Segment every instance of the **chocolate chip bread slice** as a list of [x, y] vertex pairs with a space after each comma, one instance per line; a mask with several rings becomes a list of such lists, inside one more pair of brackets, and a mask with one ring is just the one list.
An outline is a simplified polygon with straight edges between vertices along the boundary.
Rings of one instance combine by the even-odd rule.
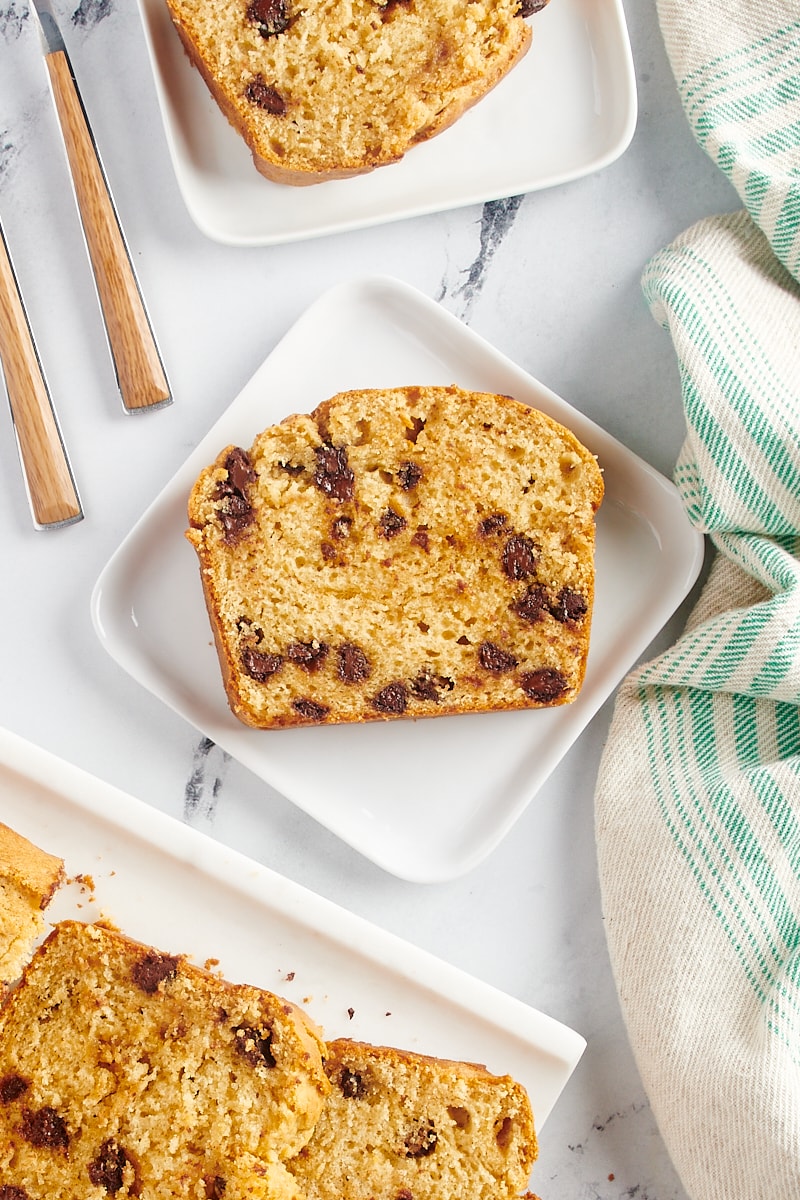
[[141, 1200], [244, 1200], [299, 1200], [297, 1186], [283, 1162], [306, 1144], [329, 1088], [322, 1066], [323, 1044], [315, 1027], [293, 1005], [254, 987], [229, 984], [179, 958], [140, 944], [102, 926], [63, 921], [40, 947], [0, 1013], [0, 1195], [19, 1200], [137, 1198]]
[[308, 1200], [454, 1200], [512, 1200], [525, 1190], [537, 1153], [537, 1142], [529, 1100], [524, 1089], [509, 1076], [496, 1077], [480, 1066], [431, 1058], [390, 1048], [342, 1040], [329, 1043], [326, 1070], [333, 1088], [310, 1142], [289, 1165]]
[[274, 181], [297, 185], [356, 175], [398, 160], [411, 146], [443, 130], [500, 81], [527, 51], [532, 33], [524, 18], [543, 5], [540, 0], [232, 0], [167, 0], [173, 21], [191, 61], [197, 67], [224, 114], [249, 145], [257, 170]]
[[205, 596], [231, 709], [244, 723], [263, 728], [548, 707], [575, 700], [583, 681], [589, 647], [594, 590], [594, 519], [604, 491], [600, 471], [592, 454], [563, 425], [508, 397], [442, 386], [340, 392], [309, 416], [295, 415], [259, 434], [250, 450], [228, 446], [200, 476], [190, 494], [188, 538], [198, 553]]
[[0, 823], [0, 983], [8, 983], [17, 979], [30, 955], [35, 942], [45, 931], [44, 912], [64, 878], [64, 865], [62, 859], [45, 851], [6, 825]]

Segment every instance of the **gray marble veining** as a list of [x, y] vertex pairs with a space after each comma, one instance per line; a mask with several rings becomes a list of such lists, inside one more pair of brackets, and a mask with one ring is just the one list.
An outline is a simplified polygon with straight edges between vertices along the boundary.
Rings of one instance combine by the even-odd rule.
[[[421, 888], [392, 879], [351, 851], [163, 706], [107, 656], [90, 626], [89, 597], [99, 572], [135, 522], [297, 316], [329, 285], [375, 273], [395, 275], [432, 297], [521, 365], [616, 434], [658, 469], [669, 473], [683, 437], [677, 376], [670, 348], [643, 306], [638, 283], [646, 258], [698, 217], [737, 205], [729, 188], [691, 140], [669, 73], [652, 4], [626, 6], [640, 89], [640, 118], [633, 144], [606, 170], [549, 191], [293, 245], [243, 250], [211, 243], [192, 224], [175, 185], [137, 8], [107, 0], [84, 0], [60, 14], [84, 98], [151, 309], [175, 392], [173, 409], [132, 422], [119, 411], [72, 197], [56, 134], [36, 31], [21, 0], [0, 0], [0, 205], [85, 503], [85, 522], [55, 535], [32, 532], [8, 420], [0, 420], [0, 542], [4, 549], [0, 617], [0, 723], [571, 1025], [588, 1039], [588, 1050], [543, 1132], [533, 1186], [544, 1200], [685, 1200], [632, 1060], [605, 951], [592, 832], [592, 788], [611, 707], [605, 707], [502, 845], [468, 877]], [[680, 625], [679, 615], [661, 637], [665, 645]]]

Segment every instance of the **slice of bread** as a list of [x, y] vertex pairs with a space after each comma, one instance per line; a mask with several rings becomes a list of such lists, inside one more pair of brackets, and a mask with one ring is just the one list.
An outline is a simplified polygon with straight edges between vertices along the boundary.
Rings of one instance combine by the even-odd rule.
[[15, 1200], [137, 1198], [141, 1200], [256, 1200], [299, 1200], [297, 1186], [283, 1163], [304, 1146], [322, 1109], [329, 1085], [321, 1064], [324, 1046], [318, 1031], [300, 1010], [270, 993], [249, 986], [229, 984], [177, 957], [140, 944], [110, 929], [71, 921], [58, 924], [36, 953], [0, 1013], [0, 1194]]
[[250, 450], [228, 446], [199, 477], [189, 498], [187, 536], [199, 555], [202, 583], [231, 709], [243, 722], [259, 728], [461, 714], [558, 705], [574, 700], [582, 687], [589, 648], [594, 591], [595, 514], [603, 495], [602, 475], [593, 455], [562, 424], [506, 396], [469, 392], [453, 387], [411, 387], [339, 393], [308, 416], [295, 415], [259, 434]]
[[289, 1165], [308, 1200], [491, 1200], [512, 1200], [525, 1190], [538, 1151], [532, 1113], [526, 1091], [509, 1077], [492, 1075], [482, 1066], [436, 1059], [391, 1048], [340, 1040], [329, 1043], [326, 1066], [332, 1090], [310, 1142]]
[[35, 942], [45, 931], [44, 912], [64, 878], [64, 865], [62, 859], [46, 852], [6, 825], [0, 823], [0, 982], [9, 983], [17, 979], [29, 957]]
[[532, 35], [523, 15], [543, 5], [535, 0], [343, 0], [167, 0], [173, 21], [191, 61], [198, 68], [222, 111], [248, 144], [258, 170], [271, 180], [297, 185], [351, 176], [399, 160], [410, 147], [443, 130], [499, 82], [527, 51]]

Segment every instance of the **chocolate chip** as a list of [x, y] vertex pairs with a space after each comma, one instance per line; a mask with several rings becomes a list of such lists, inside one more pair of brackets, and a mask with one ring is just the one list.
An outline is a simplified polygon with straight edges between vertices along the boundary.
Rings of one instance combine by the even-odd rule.
[[411, 1158], [419, 1158], [429, 1156], [435, 1149], [439, 1139], [432, 1121], [428, 1121], [421, 1124], [409, 1133], [404, 1142], [405, 1150], [405, 1156]]
[[133, 981], [141, 990], [148, 994], [156, 993], [161, 983], [173, 977], [176, 973], [179, 962], [177, 957], [150, 952], [143, 956], [133, 967], [131, 973]]
[[397, 472], [397, 479], [400, 487], [405, 491], [409, 491], [416, 487], [421, 479], [423, 474], [422, 468], [416, 463], [409, 461], [404, 461], [400, 466]]
[[216, 482], [215, 499], [219, 505], [217, 512], [225, 534], [225, 541], [234, 542], [254, 520], [254, 510], [248, 498], [248, 488], [257, 478], [246, 450], [236, 447], [228, 455], [224, 464], [227, 472], [227, 479]]
[[363, 650], [355, 644], [345, 643], [337, 651], [337, 673], [342, 682], [350, 684], [360, 683], [369, 677], [371, 670], [369, 662]]
[[502, 558], [503, 570], [508, 577], [515, 580], [521, 580], [533, 574], [536, 563], [536, 549], [533, 542], [523, 534], [514, 533], [508, 539], [504, 548]]
[[420, 526], [412, 536], [410, 540], [411, 544], [418, 545], [421, 549], [427, 553], [429, 550], [430, 541], [429, 534], [426, 528]]
[[542, 703], [549, 703], [561, 697], [568, 689], [567, 681], [561, 672], [552, 668], [542, 668], [524, 673], [520, 676], [520, 685], [527, 696]]
[[314, 483], [327, 497], [342, 501], [351, 500], [354, 495], [354, 474], [348, 463], [347, 449], [343, 446], [337, 447], [330, 444], [324, 444], [315, 449], [317, 462], [314, 477]]
[[247, 9], [247, 19], [257, 26], [259, 34], [265, 39], [282, 33], [289, 28], [290, 21], [285, 0], [252, 0]]
[[235, 542], [254, 521], [254, 509], [244, 497], [233, 495], [225, 499], [223, 505], [218, 511], [219, 518], [224, 530], [225, 540], [230, 543]]
[[550, 608], [546, 591], [541, 585], [534, 584], [529, 586], [524, 594], [510, 605], [511, 610], [523, 620], [533, 623], [539, 621]]
[[379, 521], [379, 535], [386, 539], [391, 539], [401, 532], [407, 525], [406, 519], [389, 506], [382, 514]]
[[0, 1185], [0, 1200], [30, 1200], [28, 1192], [22, 1187], [11, 1185]]
[[97, 1187], [103, 1187], [107, 1193], [115, 1194], [121, 1190], [124, 1184], [124, 1169], [128, 1161], [127, 1155], [122, 1147], [112, 1138], [105, 1141], [100, 1148], [98, 1156], [88, 1167], [89, 1180]]
[[414, 1200], [413, 1194], [411, 1190], [406, 1188], [401, 1188], [396, 1195], [395, 1200]]
[[481, 521], [478, 527], [478, 531], [481, 536], [486, 537], [492, 536], [498, 534], [507, 524], [507, 518], [505, 514], [499, 512], [490, 515]]
[[[411, 426], [405, 430], [405, 435], [406, 439], [415, 444], [425, 427], [425, 419], [414, 416], [411, 420]], [[412, 402], [420, 397], [414, 396], [409, 392], [407, 399]]]
[[405, 684], [399, 681], [395, 681], [384, 688], [369, 701], [372, 707], [381, 712], [392, 714], [401, 714], [405, 712], [408, 702], [408, 690]]
[[342, 1093], [346, 1098], [353, 1099], [361, 1099], [365, 1095], [367, 1090], [365, 1082], [361, 1075], [347, 1067], [343, 1067], [339, 1075], [338, 1081], [338, 1085]]
[[277, 464], [278, 468], [293, 476], [302, 474], [305, 469], [302, 464], [295, 464], [287, 462], [278, 462]]
[[317, 722], [322, 721], [330, 712], [330, 708], [306, 698], [298, 698], [292, 701], [292, 706], [297, 713], [305, 719]]
[[571, 589], [564, 587], [559, 594], [556, 603], [551, 610], [553, 616], [562, 623], [575, 622], [579, 621], [585, 617], [588, 610], [588, 604], [583, 596]]
[[223, 1200], [227, 1185], [226, 1180], [220, 1176], [207, 1177], [204, 1181], [208, 1200]]
[[286, 112], [286, 102], [278, 91], [273, 87], [267, 84], [260, 72], [246, 86], [244, 94], [246, 99], [257, 107], [272, 115], [283, 116]]
[[312, 673], [318, 671], [323, 665], [329, 652], [329, 646], [323, 642], [314, 641], [307, 643], [299, 642], [290, 644], [286, 651], [286, 656], [290, 661]]
[[452, 690], [455, 685], [453, 680], [426, 670], [420, 673], [415, 679], [410, 682], [409, 687], [412, 696], [417, 699], [439, 703], [441, 698], [440, 693], [447, 690]]
[[21, 1132], [23, 1138], [36, 1148], [60, 1149], [67, 1149], [69, 1142], [69, 1137], [65, 1122], [51, 1106], [45, 1106], [35, 1112], [25, 1109], [23, 1117]]
[[352, 524], [352, 519], [344, 515], [340, 515], [332, 522], [331, 531], [331, 535], [337, 539], [348, 538]]
[[501, 674], [514, 668], [518, 664], [518, 660], [511, 654], [503, 650], [494, 643], [487, 641], [481, 644], [478, 651], [478, 655], [481, 666], [487, 671], [497, 674]]
[[248, 453], [240, 447], [234, 447], [228, 455], [225, 461], [225, 468], [228, 473], [228, 482], [235, 491], [241, 494], [246, 494], [248, 486], [255, 482], [257, 477]]
[[263, 653], [248, 645], [241, 651], [241, 663], [247, 675], [259, 682], [264, 682], [277, 672], [283, 664], [283, 657], [279, 654]]
[[385, 3], [378, 3], [378, 7], [381, 15], [381, 20], [385, 23], [396, 15], [397, 11], [401, 9], [407, 10], [413, 8], [413, 0], [386, 0]]
[[7, 1104], [16, 1100], [29, 1089], [30, 1084], [29, 1080], [17, 1074], [9, 1074], [0, 1081], [0, 1103]]
[[251, 1027], [238, 1027], [234, 1029], [236, 1050], [254, 1067], [262, 1066], [275, 1067], [277, 1062], [271, 1050], [272, 1031], [257, 1030]]
[[514, 1131], [514, 1121], [510, 1116], [506, 1116], [495, 1122], [495, 1139], [497, 1144], [501, 1150], [507, 1150], [510, 1146]]
[[524, 18], [528, 17], [540, 11], [546, 7], [548, 0], [521, 0], [518, 10], [519, 15]]

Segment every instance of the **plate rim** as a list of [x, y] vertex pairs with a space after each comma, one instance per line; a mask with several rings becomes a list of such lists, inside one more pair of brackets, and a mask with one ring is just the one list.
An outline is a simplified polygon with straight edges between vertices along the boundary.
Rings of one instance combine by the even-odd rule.
[[173, 111], [159, 62], [151, 11], [148, 6], [153, 0], [137, 0], [138, 7], [158, 107], [173, 172], [185, 207], [197, 229], [212, 241], [228, 246], [249, 247], [289, 244], [348, 232], [485, 203], [520, 194], [530, 194], [569, 183], [604, 169], [617, 160], [628, 148], [634, 136], [638, 118], [638, 93], [632, 49], [622, 0], [599, 0], [607, 6], [621, 71], [615, 82], [623, 91], [622, 116], [613, 135], [579, 165], [502, 187], [474, 187], [456, 199], [406, 202], [398, 209], [350, 218], [332, 218], [300, 229], [251, 232], [240, 232], [211, 221], [197, 202], [177, 140], [177, 115]]
[[[346, 281], [326, 290], [291, 325], [127, 534], [98, 576], [90, 597], [91, 618], [96, 634], [111, 657], [153, 695], [226, 750], [265, 783], [364, 856], [389, 873], [411, 882], [442, 882], [467, 873], [485, 859], [507, 835], [553, 771], [563, 759], [631, 667], [687, 595], [702, 569], [705, 546], [704, 536], [689, 523], [674, 484], [593, 421], [517, 365], [436, 302], [409, 285], [384, 274]], [[599, 685], [595, 696], [587, 686], [570, 710], [581, 712], [581, 725], [541, 778], [532, 780], [526, 799], [520, 802], [467, 854], [440, 863], [435, 871], [400, 859], [386, 846], [381, 853], [363, 829], [357, 836], [308, 806], [284, 780], [280, 768], [265, 772], [258, 759], [226, 744], [225, 731], [198, 720], [196, 714], [174, 703], [153, 685], [147, 665], [126, 635], [113, 640], [105, 628], [120, 619], [113, 606], [106, 621], [106, 590], [113, 590], [117, 577], [148, 532], [150, 523], [162, 506], [175, 503], [175, 498], [208, 462], [210, 446], [220, 441], [220, 429], [229, 419], [230, 410], [254, 385], [288, 338], [302, 333], [306, 321], [312, 323], [331, 306], [344, 311], [347, 296], [351, 304], [374, 298], [376, 290], [390, 299], [399, 298], [404, 304], [432, 318], [425, 329], [440, 325], [477, 349], [489, 361], [552, 398], [575, 419], [571, 426], [583, 441], [601, 442], [637, 471], [659, 497], [663, 495], [684, 519], [679, 534], [672, 523], [660, 531], [663, 545], [679, 548], [682, 570], [670, 577], [670, 610], [659, 614], [659, 624], [649, 629], [647, 642], [639, 647], [613, 686]], [[241, 729], [231, 726], [236, 737], [261, 732]]]
[[[446, 1001], [451, 1008], [527, 1044], [531, 1050], [560, 1064], [549, 1107], [538, 1107], [537, 1131], [541, 1131], [587, 1048], [587, 1039], [566, 1023], [376, 923], [178, 819], [5, 727], [0, 725], [0, 773], [7, 771], [42, 789], [71, 815], [76, 810], [87, 820], [152, 849], [169, 860], [186, 865], [261, 908], [265, 908], [346, 953], [356, 951], [377, 969], [385, 970], [411, 986]], [[4, 800], [0, 797], [0, 812], [4, 812]]]

